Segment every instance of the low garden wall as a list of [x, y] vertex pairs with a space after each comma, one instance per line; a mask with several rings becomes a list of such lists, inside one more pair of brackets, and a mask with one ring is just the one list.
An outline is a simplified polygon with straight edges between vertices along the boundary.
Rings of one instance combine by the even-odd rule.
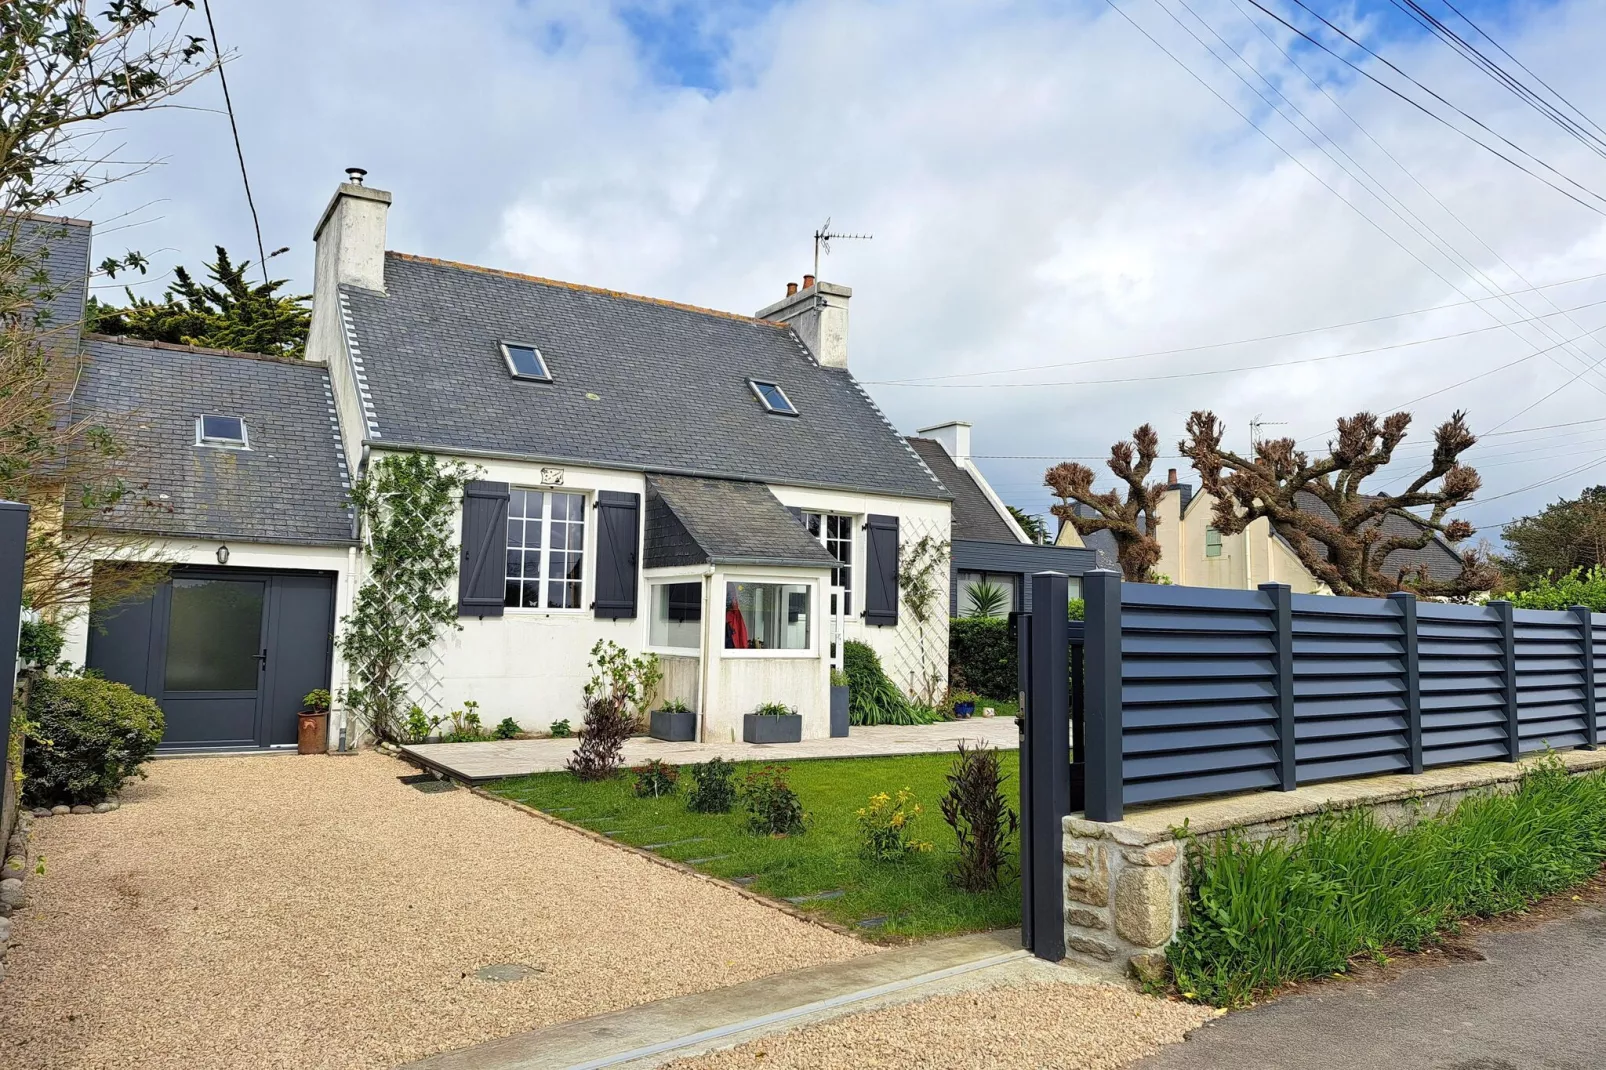
[[[1187, 888], [1185, 836], [1207, 841], [1231, 832], [1253, 839], [1287, 836], [1307, 819], [1322, 813], [1367, 809], [1380, 824], [1401, 828], [1447, 811], [1472, 793], [1514, 790], [1530, 767], [1546, 757], [1536, 756], [1517, 762], [1492, 762], [1433, 769], [1418, 775], [1391, 775], [1310, 785], [1285, 793], [1254, 792], [1182, 803], [1131, 809], [1120, 821], [1096, 822], [1075, 814], [1063, 818], [1066, 955], [1080, 964], [1112, 973], [1134, 973], [1141, 979], [1157, 979], [1164, 974], [1165, 949], [1177, 935]], [[1606, 751], [1560, 751], [1551, 756], [1574, 774], [1606, 768]]]

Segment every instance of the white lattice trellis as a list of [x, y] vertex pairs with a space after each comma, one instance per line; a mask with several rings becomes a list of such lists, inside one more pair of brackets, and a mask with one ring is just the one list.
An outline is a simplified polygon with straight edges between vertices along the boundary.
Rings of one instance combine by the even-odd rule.
[[877, 645], [889, 676], [913, 698], [922, 702], [933, 703], [940, 699], [947, 685], [949, 634], [948, 598], [950, 557], [947, 526], [931, 519], [904, 516], [900, 523], [901, 554], [927, 540], [939, 548], [931, 567], [933, 581], [937, 590], [924, 622], [920, 620], [900, 587], [899, 623]]

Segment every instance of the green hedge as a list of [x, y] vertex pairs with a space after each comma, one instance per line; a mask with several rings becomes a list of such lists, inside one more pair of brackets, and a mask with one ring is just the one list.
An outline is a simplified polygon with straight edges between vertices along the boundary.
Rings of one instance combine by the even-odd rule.
[[30, 805], [95, 804], [115, 794], [126, 779], [141, 774], [139, 767], [152, 756], [164, 732], [164, 716], [155, 702], [125, 686], [94, 676], [73, 677], [39, 677], [31, 682], [27, 711], [30, 724], [24, 758], [24, 794]]
[[1017, 649], [1010, 636], [1007, 619], [997, 617], [957, 617], [950, 620], [950, 650], [949, 666], [950, 686], [957, 690], [968, 690], [984, 697], [1004, 701], [1013, 701], [1017, 692]]
[[1279, 985], [1345, 970], [1353, 957], [1393, 948], [1418, 949], [1465, 917], [1506, 913], [1592, 878], [1606, 860], [1606, 776], [1570, 776], [1557, 758], [1549, 758], [1527, 773], [1514, 793], [1471, 796], [1446, 815], [1400, 830], [1379, 825], [1366, 810], [1316, 818], [1294, 840], [1254, 842], [1230, 835], [1188, 848], [1191, 895], [1185, 907], [1183, 931], [1166, 952], [1182, 994], [1220, 1005], [1240, 1005]]

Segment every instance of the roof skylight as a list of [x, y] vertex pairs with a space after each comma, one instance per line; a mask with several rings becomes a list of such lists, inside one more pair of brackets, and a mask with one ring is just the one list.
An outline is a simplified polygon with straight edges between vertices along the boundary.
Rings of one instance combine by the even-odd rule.
[[248, 448], [247, 431], [242, 417], [211, 414], [202, 414], [196, 420], [196, 445], [242, 449]]
[[797, 417], [798, 411], [780, 387], [774, 383], [749, 379], [749, 384], [755, 395], [768, 412]]
[[511, 375], [516, 378], [551, 382], [551, 377], [544, 359], [539, 349], [531, 344], [503, 341], [500, 346]]

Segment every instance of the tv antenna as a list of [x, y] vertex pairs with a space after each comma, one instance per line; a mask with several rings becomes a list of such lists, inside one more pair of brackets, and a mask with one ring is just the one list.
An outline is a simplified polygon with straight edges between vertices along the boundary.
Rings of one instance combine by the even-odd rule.
[[814, 277], [818, 280], [819, 270], [820, 254], [822, 250], [828, 254], [830, 253], [830, 243], [832, 239], [853, 240], [873, 240], [873, 234], [858, 234], [836, 233], [831, 230], [831, 220], [829, 216], [825, 222], [814, 232]]
[[1258, 414], [1249, 422], [1251, 446], [1251, 454], [1255, 451], [1263, 438], [1261, 431], [1264, 427], [1273, 426], [1287, 426], [1287, 421], [1266, 421]]

